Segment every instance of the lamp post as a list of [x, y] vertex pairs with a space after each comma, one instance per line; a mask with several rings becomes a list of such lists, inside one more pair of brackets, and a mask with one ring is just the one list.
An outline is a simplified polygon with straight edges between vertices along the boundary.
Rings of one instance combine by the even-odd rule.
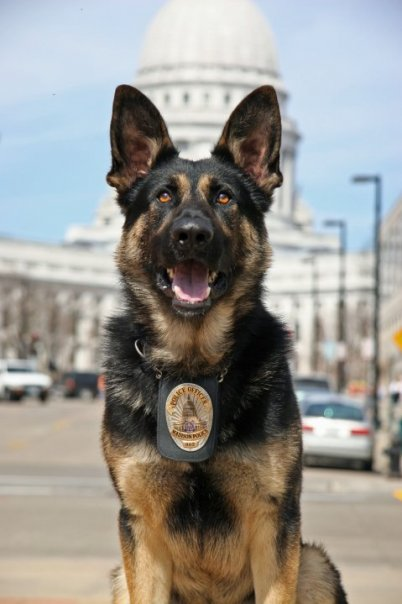
[[303, 259], [303, 262], [311, 264], [312, 269], [311, 276], [311, 294], [313, 309], [312, 332], [312, 336], [311, 359], [310, 363], [312, 371], [315, 372], [318, 370], [318, 351], [319, 329], [319, 322], [318, 309], [319, 305], [318, 294], [318, 273], [316, 263], [316, 256], [310, 256]]
[[346, 339], [345, 310], [346, 284], [346, 265], [345, 260], [347, 233], [347, 228], [346, 221], [341, 219], [331, 219], [324, 221], [323, 226], [339, 228], [340, 233], [339, 238], [339, 268], [338, 291], [338, 322], [337, 337], [338, 341], [337, 354], [337, 388], [338, 392], [342, 392], [346, 385], [345, 372]]
[[375, 187], [374, 231], [374, 301], [373, 324], [373, 338], [374, 342], [373, 363], [372, 393], [373, 399], [373, 418], [376, 429], [380, 426], [378, 410], [378, 392], [380, 371], [379, 362], [379, 324], [380, 302], [380, 293], [381, 289], [380, 274], [381, 247], [380, 244], [380, 231], [382, 192], [382, 183], [381, 176], [377, 175], [357, 175], [352, 177], [352, 182], [358, 184], [373, 183]]

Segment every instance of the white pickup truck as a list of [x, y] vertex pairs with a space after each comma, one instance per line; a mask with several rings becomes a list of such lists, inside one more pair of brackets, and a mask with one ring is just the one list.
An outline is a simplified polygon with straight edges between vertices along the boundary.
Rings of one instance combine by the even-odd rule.
[[47, 374], [36, 371], [36, 365], [34, 361], [18, 359], [0, 359], [0, 398], [9, 400], [20, 401], [24, 395], [39, 397], [40, 401], [45, 402], [48, 396], [51, 383], [51, 379]]

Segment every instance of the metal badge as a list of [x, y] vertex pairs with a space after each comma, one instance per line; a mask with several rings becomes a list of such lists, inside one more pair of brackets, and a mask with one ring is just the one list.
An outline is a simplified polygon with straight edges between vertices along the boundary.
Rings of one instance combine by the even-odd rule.
[[182, 450], [189, 451], [196, 451], [203, 447], [209, 437], [212, 428], [213, 416], [213, 408], [211, 399], [207, 392], [201, 387], [192, 383], [185, 383], [179, 385], [172, 390], [166, 400], [166, 421], [171, 436], [174, 441]]
[[172, 380], [162, 379], [160, 384], [158, 406], [158, 450], [163, 456], [180, 461], [201, 461], [207, 459], [212, 455], [215, 448], [217, 435], [217, 423], [218, 383], [216, 378], [201, 377], [196, 380], [201, 383], [190, 382], [176, 383]]

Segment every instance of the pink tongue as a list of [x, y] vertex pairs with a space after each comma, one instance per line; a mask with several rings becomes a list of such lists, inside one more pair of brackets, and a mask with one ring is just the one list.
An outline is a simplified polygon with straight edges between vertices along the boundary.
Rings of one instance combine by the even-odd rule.
[[210, 288], [208, 285], [208, 271], [207, 267], [200, 263], [195, 261], [187, 261], [180, 264], [175, 267], [174, 276], [172, 284], [172, 288], [177, 298], [183, 301], [194, 303], [200, 302], [208, 298], [210, 292]]

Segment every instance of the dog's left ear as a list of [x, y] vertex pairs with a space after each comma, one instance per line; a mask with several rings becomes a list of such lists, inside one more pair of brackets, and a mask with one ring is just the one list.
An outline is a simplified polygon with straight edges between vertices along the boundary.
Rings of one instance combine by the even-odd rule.
[[275, 187], [279, 187], [282, 183], [283, 178], [279, 168], [281, 137], [281, 117], [276, 94], [273, 86], [262, 86], [251, 93], [235, 108], [224, 127], [222, 134], [212, 154], [233, 162], [247, 173], [266, 194], [270, 195]]
[[114, 99], [110, 133], [112, 157], [112, 166], [107, 176], [107, 182], [121, 194], [127, 191], [135, 182], [138, 178], [146, 175], [161, 155], [176, 155], [177, 151], [170, 139], [166, 125], [157, 108], [146, 96], [137, 89], [128, 85], [117, 86]]

